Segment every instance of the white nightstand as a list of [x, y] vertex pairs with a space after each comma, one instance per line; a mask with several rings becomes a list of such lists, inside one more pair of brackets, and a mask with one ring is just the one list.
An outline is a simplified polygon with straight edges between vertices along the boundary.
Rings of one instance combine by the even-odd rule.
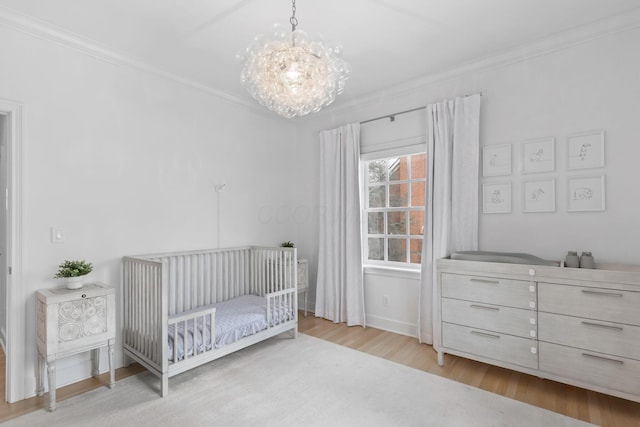
[[304, 312], [305, 318], [307, 315], [307, 294], [309, 285], [308, 274], [308, 263], [307, 259], [298, 259], [297, 272], [297, 287], [298, 293], [304, 293]]
[[43, 289], [36, 292], [38, 366], [37, 377], [37, 394], [41, 397], [44, 393], [45, 363], [47, 367], [49, 390], [49, 401], [48, 410], [53, 411], [56, 407], [56, 381], [55, 364], [57, 359], [92, 350], [92, 376], [99, 375], [99, 357], [100, 347], [108, 346], [110, 377], [109, 388], [113, 387], [115, 380], [113, 357], [115, 338], [115, 293], [113, 288], [104, 284], [94, 283], [84, 285], [81, 289], [71, 290], [64, 288]]

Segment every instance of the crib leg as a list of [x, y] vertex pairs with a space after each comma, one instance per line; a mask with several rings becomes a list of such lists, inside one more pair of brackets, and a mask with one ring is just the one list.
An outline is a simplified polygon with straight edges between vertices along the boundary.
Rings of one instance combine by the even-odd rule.
[[168, 394], [168, 375], [163, 375], [161, 379], [161, 397], [166, 397]]
[[298, 335], [298, 329], [297, 324], [293, 330], [293, 338], [296, 339], [297, 339]]

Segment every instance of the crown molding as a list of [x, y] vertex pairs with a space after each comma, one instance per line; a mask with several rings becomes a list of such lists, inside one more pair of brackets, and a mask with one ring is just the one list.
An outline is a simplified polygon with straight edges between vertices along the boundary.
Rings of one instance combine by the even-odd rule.
[[[464, 75], [483, 70], [505, 66], [547, 55], [579, 45], [635, 29], [640, 28], [640, 7], [631, 11], [551, 35], [528, 44], [509, 49], [497, 54], [473, 60], [448, 69], [381, 90], [376, 91], [353, 99], [347, 103], [334, 106], [323, 110], [310, 117], [300, 118], [306, 122], [327, 115], [339, 115], [355, 109], [361, 110], [367, 107], [378, 105], [381, 98], [388, 101], [406, 96], [444, 81], [454, 79]], [[475, 92], [487, 92], [478, 88]]]
[[255, 112], [265, 114], [264, 110], [256, 104], [211, 87], [201, 82], [172, 73], [123, 53], [108, 48], [95, 41], [89, 39], [80, 35], [63, 29], [54, 25], [20, 13], [0, 5], [0, 24], [5, 25], [23, 33], [69, 48], [98, 60], [117, 65], [127, 67], [154, 75], [209, 94], [221, 99], [250, 109]]

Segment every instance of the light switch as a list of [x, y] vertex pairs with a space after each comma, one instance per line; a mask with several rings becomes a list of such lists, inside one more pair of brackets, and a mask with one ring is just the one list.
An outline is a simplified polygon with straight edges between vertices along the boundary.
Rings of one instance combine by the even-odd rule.
[[64, 243], [64, 234], [61, 228], [57, 227], [51, 227], [51, 243]]

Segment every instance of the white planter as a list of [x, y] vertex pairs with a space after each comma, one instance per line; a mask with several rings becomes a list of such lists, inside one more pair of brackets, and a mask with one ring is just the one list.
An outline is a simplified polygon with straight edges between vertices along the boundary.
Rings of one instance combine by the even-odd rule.
[[67, 289], [78, 289], [82, 288], [86, 275], [84, 276], [80, 276], [65, 278], [65, 285]]

